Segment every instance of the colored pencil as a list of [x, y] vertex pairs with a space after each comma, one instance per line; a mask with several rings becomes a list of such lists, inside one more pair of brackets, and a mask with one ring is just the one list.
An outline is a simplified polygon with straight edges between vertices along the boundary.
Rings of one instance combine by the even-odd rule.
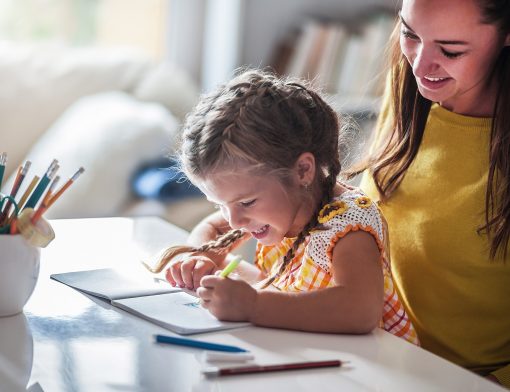
[[7, 156], [6, 152], [2, 152], [2, 153], [0, 156], [0, 190], [1, 192], [1, 188], [4, 174], [7, 161]]
[[176, 337], [165, 335], [158, 334], [154, 336], [157, 343], [176, 345], [189, 347], [198, 348], [206, 350], [210, 350], [226, 352], [247, 352], [247, 350], [234, 346], [220, 344], [198, 340]]
[[31, 161], [26, 161], [24, 165], [19, 167], [10, 195], [11, 199], [8, 200], [3, 211], [1, 212], [0, 217], [0, 223], [3, 223], [6, 219], [8, 215], [10, 208], [12, 204], [12, 199], [14, 199], [31, 165]]
[[18, 206], [21, 210], [23, 208], [25, 203], [29, 196], [31, 194], [40, 178], [39, 176], [35, 175], [34, 177], [25, 191], [19, 201]]
[[[39, 177], [38, 176], [34, 176], [34, 177], [23, 194], [18, 203], [18, 210], [22, 210], [23, 207], [29, 195], [30, 195], [38, 181], [39, 181]], [[14, 210], [10, 215], [7, 221], [7, 225], [8, 224], [12, 223], [13, 219], [16, 218], [16, 214]]]
[[25, 208], [34, 208], [49, 184], [58, 169], [58, 160], [54, 159], [41, 179], [24, 207]]
[[242, 258], [240, 257], [242, 256], [235, 256], [230, 262], [221, 272], [219, 276], [222, 277], [228, 277], [228, 276], [239, 264]]
[[37, 222], [46, 211], [49, 206], [49, 201], [53, 192], [56, 187], [56, 184], [59, 182], [60, 178], [59, 176], [56, 176], [53, 180], [48, 190], [41, 203], [35, 212], [31, 219], [32, 224], [36, 224]]
[[84, 172], [84, 168], [80, 167], [74, 174], [71, 178], [69, 178], [67, 182], [53, 195], [51, 197], [48, 202], [48, 208], [66, 191], [77, 179]]
[[330, 360], [326, 361], [312, 361], [308, 362], [292, 363], [273, 365], [255, 365], [226, 368], [207, 368], [202, 371], [206, 376], [227, 376], [243, 374], [247, 374], [267, 372], [298, 370], [329, 367], [339, 367], [342, 365], [342, 361], [338, 360]]

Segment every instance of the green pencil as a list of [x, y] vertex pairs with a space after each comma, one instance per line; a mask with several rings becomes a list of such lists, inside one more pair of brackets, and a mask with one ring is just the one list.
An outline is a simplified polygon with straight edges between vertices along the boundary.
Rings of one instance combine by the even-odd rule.
[[52, 179], [58, 169], [58, 160], [53, 160], [46, 172], [41, 179], [30, 197], [26, 203], [24, 208], [34, 208]]
[[239, 264], [241, 260], [241, 256], [235, 256], [230, 262], [221, 272], [219, 275], [221, 277], [228, 277], [228, 276]]

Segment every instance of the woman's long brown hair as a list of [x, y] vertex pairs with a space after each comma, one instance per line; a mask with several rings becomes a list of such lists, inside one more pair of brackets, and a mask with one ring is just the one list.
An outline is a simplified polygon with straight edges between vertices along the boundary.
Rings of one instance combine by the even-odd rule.
[[[351, 177], [370, 167], [372, 171], [375, 184], [380, 194], [382, 201], [387, 200], [400, 184], [419, 150], [432, 102], [420, 94], [411, 67], [401, 51], [399, 42], [400, 20], [392, 34], [390, 49], [389, 82], [391, 86], [391, 98], [384, 103], [382, 110], [390, 115], [391, 120], [386, 123], [379, 123], [381, 136], [386, 139], [372, 154], [368, 161], [350, 171]], [[498, 86], [492, 121], [489, 151], [489, 168], [485, 202], [485, 223], [478, 228], [478, 232], [487, 234], [490, 244], [489, 255], [492, 260], [500, 252], [504, 260], [508, 253], [508, 245], [510, 237], [510, 70], [509, 58], [510, 47], [503, 47], [491, 73], [491, 80], [496, 80]], [[502, 38], [510, 32], [510, 3], [506, 0], [476, 0], [481, 10], [483, 23], [494, 24], [499, 28]]]

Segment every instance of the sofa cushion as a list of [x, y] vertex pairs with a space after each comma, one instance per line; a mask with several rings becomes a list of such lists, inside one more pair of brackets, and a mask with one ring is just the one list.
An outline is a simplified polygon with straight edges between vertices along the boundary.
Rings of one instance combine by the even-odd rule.
[[[171, 152], [174, 144], [178, 129], [177, 122], [167, 109], [160, 104], [141, 102], [122, 92], [108, 92], [82, 98], [70, 107], [58, 120], [36, 143], [24, 159], [32, 160], [32, 166], [20, 191], [20, 195], [34, 175], [42, 176], [54, 157], [59, 160], [60, 168], [57, 174], [61, 176], [60, 186], [81, 166], [85, 167], [85, 172], [48, 211], [45, 216], [51, 218], [90, 217], [119, 215], [130, 199], [130, 177], [140, 163]], [[12, 184], [14, 179], [12, 175], [6, 185]]]
[[181, 122], [187, 113], [191, 110], [198, 100], [199, 93], [197, 85], [186, 71], [169, 62], [164, 62], [152, 68], [146, 72], [133, 91], [133, 95], [139, 99], [144, 101], [159, 102], [166, 106]]
[[136, 51], [124, 49], [75, 49], [52, 46], [51, 47], [23, 46], [0, 42], [0, 128], [0, 139], [2, 143], [2, 150], [8, 153], [11, 165], [7, 167], [7, 175], [12, 173], [35, 141], [62, 113], [70, 105], [81, 97], [99, 92], [115, 90], [131, 92], [142, 78], [145, 72], [151, 65], [147, 58]]

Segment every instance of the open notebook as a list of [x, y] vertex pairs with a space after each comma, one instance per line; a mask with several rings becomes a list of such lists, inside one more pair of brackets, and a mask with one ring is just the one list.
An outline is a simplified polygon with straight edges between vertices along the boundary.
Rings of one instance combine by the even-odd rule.
[[205, 309], [200, 306], [196, 297], [185, 292], [181, 289], [172, 287], [166, 283], [159, 283], [153, 279], [134, 278], [112, 269], [98, 269], [92, 270], [71, 272], [51, 275], [51, 278], [78, 290], [93, 296], [109, 300], [112, 305], [174, 332], [184, 335], [235, 328], [250, 325], [245, 322], [224, 322], [217, 319]]

